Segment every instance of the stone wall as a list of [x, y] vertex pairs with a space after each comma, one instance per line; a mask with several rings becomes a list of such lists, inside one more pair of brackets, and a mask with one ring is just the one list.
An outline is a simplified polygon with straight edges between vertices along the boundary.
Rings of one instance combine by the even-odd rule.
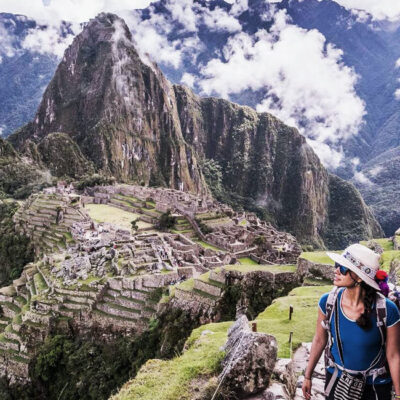
[[335, 270], [333, 265], [316, 263], [310, 261], [300, 257], [298, 260], [297, 269], [299, 274], [305, 278], [307, 277], [322, 278], [328, 280], [332, 280], [333, 282], [334, 276], [334, 270]]

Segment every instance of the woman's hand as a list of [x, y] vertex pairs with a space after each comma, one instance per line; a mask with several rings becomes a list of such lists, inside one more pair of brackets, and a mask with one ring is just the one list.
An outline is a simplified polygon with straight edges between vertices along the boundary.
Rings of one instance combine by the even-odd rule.
[[305, 377], [303, 382], [302, 389], [304, 398], [308, 400], [311, 399], [311, 393], [312, 383], [311, 379], [307, 379]]

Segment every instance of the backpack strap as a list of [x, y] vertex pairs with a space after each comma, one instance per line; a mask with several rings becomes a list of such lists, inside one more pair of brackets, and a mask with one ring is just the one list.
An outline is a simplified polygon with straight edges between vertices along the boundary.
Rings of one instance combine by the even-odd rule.
[[377, 325], [380, 331], [382, 340], [382, 346], [384, 346], [386, 342], [386, 336], [387, 320], [386, 299], [384, 295], [378, 292], [377, 291], [376, 300]]
[[328, 340], [324, 355], [325, 363], [326, 367], [330, 366], [335, 361], [331, 353], [331, 349], [333, 344], [333, 337], [331, 331], [331, 322], [333, 314], [334, 309], [340, 288], [335, 286], [330, 292], [327, 299], [326, 307], [325, 320], [321, 321], [321, 324], [327, 332], [328, 336]]

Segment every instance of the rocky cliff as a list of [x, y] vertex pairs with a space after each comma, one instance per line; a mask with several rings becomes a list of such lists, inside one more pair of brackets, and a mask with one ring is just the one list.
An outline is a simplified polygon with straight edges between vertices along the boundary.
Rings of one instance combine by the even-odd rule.
[[[146, 185], [173, 187], [196, 193], [203, 193], [209, 190], [203, 176], [216, 180], [219, 193], [207, 179], [211, 189], [220, 200], [257, 211], [283, 229], [295, 234], [301, 242], [321, 247], [327, 237], [326, 245], [335, 247], [338, 242], [331, 242], [330, 225], [330, 186], [328, 174], [303, 136], [268, 113], [259, 114], [247, 107], [243, 107], [221, 99], [198, 97], [182, 86], [172, 86], [153, 62], [141, 60], [134, 47], [130, 33], [123, 20], [112, 14], [101, 14], [89, 23], [68, 49], [44, 95], [34, 120], [10, 137], [11, 143], [59, 176], [65, 175], [78, 176], [95, 169], [123, 181], [131, 181]], [[380, 229], [371, 215], [360, 224], [361, 228], [351, 238], [355, 240], [370, 238], [371, 231]], [[349, 199], [360, 207], [362, 216], [369, 214], [365, 205], [354, 189]], [[343, 213], [351, 212], [351, 208], [342, 203]], [[214, 167], [205, 171], [205, 165]], [[67, 165], [74, 165], [70, 172]]]
[[342, 179], [328, 173], [302, 135], [294, 128], [288, 127], [272, 115], [256, 113], [253, 109], [237, 105], [221, 99], [211, 98], [200, 98], [183, 86], [175, 86], [175, 90], [182, 127], [186, 141], [192, 144], [201, 158], [212, 160], [222, 173], [220, 183], [212, 179], [211, 186], [224, 202], [241, 202], [243, 206], [255, 205], [265, 211], [279, 227], [294, 233], [304, 243], [320, 245], [324, 241], [329, 247], [338, 248], [345, 247], [348, 243], [358, 241], [360, 237], [381, 237], [383, 232], [355, 187]]

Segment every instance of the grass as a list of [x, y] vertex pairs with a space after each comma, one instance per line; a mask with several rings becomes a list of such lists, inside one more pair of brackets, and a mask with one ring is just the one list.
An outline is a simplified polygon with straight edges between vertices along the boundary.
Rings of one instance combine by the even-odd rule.
[[[377, 242], [382, 248], [385, 251], [383, 252], [394, 250], [394, 245], [392, 240], [387, 238], [379, 238], [377, 239], [373, 239], [373, 241]], [[365, 245], [366, 245], [368, 241], [361, 241], [360, 244]]]
[[[263, 312], [256, 319], [259, 332], [263, 332], [271, 334], [276, 337], [278, 344], [278, 357], [290, 357], [289, 343], [288, 342], [290, 332], [293, 332], [293, 349], [297, 348], [302, 342], [311, 342], [314, 335], [316, 327], [318, 301], [322, 294], [330, 291], [333, 286], [315, 286], [313, 287], [300, 287], [291, 291], [288, 296], [282, 297], [277, 299]], [[288, 319], [290, 305], [294, 305], [294, 312], [291, 320]]]
[[254, 265], [258, 265], [258, 263], [250, 258], [251, 257], [242, 257], [244, 258], [239, 258], [240, 265], [241, 264], [247, 264]]
[[226, 332], [232, 322], [226, 322], [217, 324], [209, 324], [194, 330], [187, 342], [188, 348], [182, 355], [171, 360], [166, 361], [160, 360], [149, 360], [140, 370], [136, 378], [125, 384], [117, 395], [113, 396], [110, 400], [174, 400], [178, 399], [183, 400], [189, 400], [193, 398], [190, 392], [191, 382], [202, 377], [218, 374], [224, 354], [220, 347], [226, 342]]
[[210, 271], [203, 274], [197, 278], [197, 279], [210, 285], [215, 286], [219, 288], [224, 288], [225, 286], [224, 284], [213, 280], [210, 280]]
[[210, 244], [200, 240], [193, 239], [194, 242], [200, 245], [204, 248], [207, 249], [211, 249], [215, 251], [224, 252], [226, 251], [222, 249]]
[[222, 267], [226, 270], [234, 271], [238, 271], [244, 273], [246, 273], [258, 271], [266, 271], [274, 273], [289, 272], [295, 272], [296, 270], [296, 266], [294, 265], [258, 265], [260, 264], [252, 265], [248, 264], [248, 265], [244, 264], [246, 265], [230, 265]]
[[393, 250], [389, 251], [384, 251], [384, 252], [381, 257], [381, 263], [382, 269], [383, 269], [388, 272], [390, 268], [391, 261], [394, 259], [399, 259], [400, 261], [400, 250]]
[[[129, 230], [131, 229], [131, 222], [135, 219], [140, 218], [140, 214], [132, 213], [109, 205], [101, 204], [87, 204], [85, 208], [91, 218], [97, 222], [101, 223], [103, 222], [113, 224]], [[152, 227], [154, 225], [141, 221], [137, 222], [139, 229]]]
[[[334, 261], [327, 256], [325, 251], [321, 251], [317, 252], [305, 252], [301, 253], [300, 257], [315, 263], [325, 264], [334, 265]], [[341, 253], [341, 251], [332, 251], [336, 253]]]
[[192, 291], [194, 287], [194, 279], [192, 278], [189, 279], [183, 282], [178, 285], [176, 285], [176, 287], [182, 290], [188, 291]]
[[48, 288], [48, 287], [43, 277], [40, 273], [36, 273], [34, 276], [34, 281], [37, 292], [40, 292]]

